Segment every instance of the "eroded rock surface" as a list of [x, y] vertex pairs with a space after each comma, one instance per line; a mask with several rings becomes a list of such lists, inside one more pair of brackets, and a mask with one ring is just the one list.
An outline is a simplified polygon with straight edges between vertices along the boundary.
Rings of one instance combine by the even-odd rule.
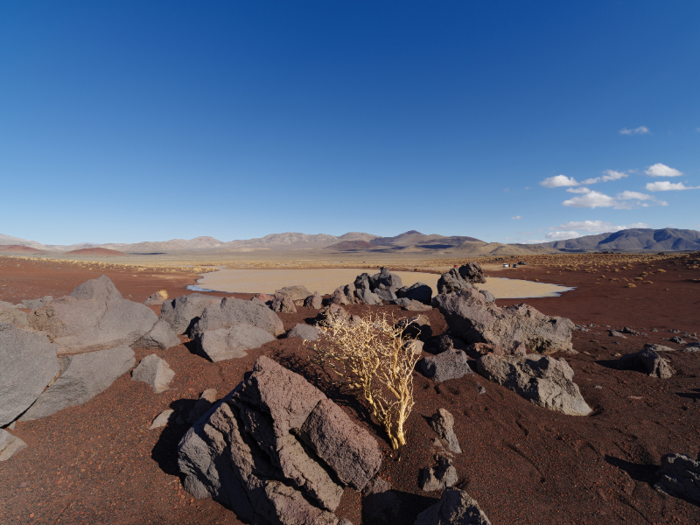
[[251, 325], [263, 329], [275, 337], [284, 333], [284, 325], [278, 316], [268, 308], [256, 302], [224, 297], [220, 302], [207, 306], [203, 311], [201, 317], [194, 327], [193, 334], [202, 332], [228, 328], [238, 323]]
[[499, 356], [488, 354], [481, 357], [477, 362], [477, 371], [488, 379], [512, 390], [538, 406], [572, 415], [586, 416], [593, 411], [584, 400], [577, 385], [573, 381], [574, 372], [563, 358], [557, 359], [547, 356], [529, 355], [525, 357]]
[[0, 429], [0, 461], [6, 461], [12, 457], [13, 455], [27, 447], [26, 443], [21, 439], [11, 434], [4, 429]]
[[287, 334], [287, 338], [291, 338], [295, 337], [300, 338], [305, 340], [314, 341], [319, 338], [319, 330], [315, 327], [307, 324], [299, 323], [292, 328]]
[[153, 349], [166, 350], [180, 344], [180, 340], [171, 327], [169, 323], [162, 319], [159, 319], [150, 331], [131, 346], [136, 349]]
[[215, 362], [247, 356], [246, 350], [257, 348], [276, 339], [269, 332], [261, 328], [245, 323], [237, 323], [229, 328], [222, 328], [215, 330], [198, 333], [195, 336], [194, 343], [197, 353]]
[[178, 454], [179, 467], [185, 476], [184, 487], [197, 498], [211, 497], [230, 507], [242, 519], [261, 525], [286, 523], [337, 524], [339, 519], [332, 513], [339, 504], [345, 482], [361, 489], [381, 466], [381, 454], [374, 438], [365, 430], [353, 423], [342, 410], [331, 403], [322, 392], [298, 375], [284, 368], [264, 355], [256, 363], [252, 374], [191, 428], [180, 442]]
[[194, 293], [189, 295], [185, 295], [163, 302], [161, 310], [160, 319], [168, 323], [176, 334], [181, 335], [187, 333], [198, 320], [207, 306], [221, 303], [221, 298], [209, 296], [198, 293]]
[[151, 354], [141, 360], [139, 364], [134, 370], [132, 374], [132, 380], [146, 383], [153, 389], [154, 393], [158, 394], [168, 390], [170, 383], [176, 374], [170, 367], [167, 362], [155, 354]]
[[527, 304], [514, 305], [502, 308], [492, 302], [488, 302], [477, 289], [467, 289], [458, 293], [437, 295], [432, 302], [445, 317], [451, 333], [468, 343], [487, 343], [509, 349], [522, 343], [532, 350], [544, 354], [550, 354], [558, 351], [573, 352], [572, 339], [573, 322], [566, 318], [547, 316]]

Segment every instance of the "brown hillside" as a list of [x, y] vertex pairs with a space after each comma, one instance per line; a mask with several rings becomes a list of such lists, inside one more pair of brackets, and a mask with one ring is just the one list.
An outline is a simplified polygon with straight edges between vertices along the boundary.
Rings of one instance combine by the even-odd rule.
[[376, 249], [376, 246], [366, 241], [358, 240], [360, 241], [345, 241], [328, 246], [327, 249], [341, 251], [358, 251], [372, 249]]
[[4, 251], [18, 253], [43, 253], [42, 251], [31, 247], [20, 245], [0, 245], [0, 251]]
[[86, 248], [84, 249], [80, 249], [67, 252], [69, 254], [86, 255], [90, 255], [113, 256], [126, 255], [125, 253], [115, 250], [103, 248]]

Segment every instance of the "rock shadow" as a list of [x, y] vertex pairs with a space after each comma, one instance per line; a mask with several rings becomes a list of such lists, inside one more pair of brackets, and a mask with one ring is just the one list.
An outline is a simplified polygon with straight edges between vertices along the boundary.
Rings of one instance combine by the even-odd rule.
[[[167, 426], [163, 427], [159, 438], [151, 452], [151, 457], [165, 473], [181, 477], [180, 470], [177, 463], [179, 442], [191, 427], [186, 421], [187, 417], [198, 400], [190, 399], [181, 399], [173, 401], [169, 407], [175, 411], [172, 417], [173, 421], [169, 422]], [[185, 420], [184, 424], [179, 424], [174, 421], [178, 416]], [[150, 432], [158, 431], [160, 429], [155, 429]]]
[[609, 464], [627, 472], [633, 480], [645, 483], [653, 487], [657, 480], [656, 474], [659, 469], [658, 465], [638, 464], [608, 455], [605, 455], [605, 461]]
[[700, 388], [696, 388], [698, 389], [691, 389], [695, 393], [685, 392], [681, 392], [675, 394], [681, 397], [696, 400], [700, 400]]

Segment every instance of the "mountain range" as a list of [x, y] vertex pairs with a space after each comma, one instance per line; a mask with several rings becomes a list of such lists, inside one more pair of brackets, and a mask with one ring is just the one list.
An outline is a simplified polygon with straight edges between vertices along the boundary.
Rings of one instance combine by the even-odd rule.
[[396, 253], [476, 255], [490, 256], [499, 255], [521, 255], [543, 253], [616, 252], [641, 252], [700, 251], [700, 231], [666, 228], [662, 229], [627, 229], [616, 232], [585, 236], [573, 239], [535, 244], [513, 244], [489, 243], [469, 236], [444, 236], [436, 234], [426, 235], [414, 230], [392, 237], [384, 237], [366, 233], [352, 232], [339, 236], [324, 234], [305, 234], [291, 232], [267, 235], [261, 238], [224, 242], [211, 237], [203, 236], [188, 240], [179, 239], [157, 242], [143, 242], [131, 244], [117, 243], [94, 244], [90, 243], [81, 243], [68, 246], [44, 244], [7, 235], [0, 234], [0, 251], [11, 252], [68, 252], [93, 248], [99, 248], [134, 254], [154, 254], [177, 253], [194, 251], [207, 252], [305, 251], [331, 254], [336, 253]]

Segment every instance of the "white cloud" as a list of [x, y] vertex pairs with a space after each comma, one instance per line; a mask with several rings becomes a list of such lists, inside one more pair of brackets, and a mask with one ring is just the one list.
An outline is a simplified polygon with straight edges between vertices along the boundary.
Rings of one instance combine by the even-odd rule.
[[589, 188], [585, 187], [581, 187], [579, 188], [568, 188], [566, 191], [570, 193], [580, 194], [584, 194], [592, 192]]
[[600, 192], [590, 191], [590, 192], [578, 197], [567, 200], [562, 203], [564, 206], [584, 208], [611, 207], [618, 205], [618, 202], [613, 198]]
[[657, 192], [660, 191], [674, 191], [687, 190], [700, 189], [700, 187], [688, 187], [681, 183], [672, 183], [669, 181], [660, 181], [652, 183], [647, 183], [645, 187], [647, 191]]
[[[623, 226], [616, 226], [611, 223], [599, 220], [588, 220], [584, 221], [572, 221], [562, 224], [557, 228], [572, 230], [577, 230], [589, 232], [599, 232], [618, 231], [626, 228]], [[553, 227], [552, 229], [558, 229]]]
[[512, 220], [519, 220], [523, 217], [519, 216], [516, 216], [512, 217]]
[[581, 184], [594, 184], [600, 182], [605, 182], [617, 180], [628, 177], [628, 174], [626, 173], [613, 170], [604, 170], [604, 176], [595, 178], [587, 179], [581, 182]]
[[544, 236], [550, 240], [564, 240], [568, 239], [577, 238], [581, 236], [580, 234], [574, 231], [557, 231], [548, 233]]
[[556, 176], [550, 177], [540, 182], [540, 185], [549, 188], [562, 187], [573, 186], [577, 186], [580, 184], [572, 177], [567, 177], [562, 174]]
[[627, 229], [634, 229], [641, 228], [645, 228], [647, 229], [652, 227], [652, 226], [646, 223], [639, 222], [641, 223], [633, 223], [628, 226], [627, 225]]
[[630, 191], [625, 191], [617, 195], [617, 198], [623, 200], [653, 200], [655, 199], [651, 196], [643, 193]]
[[618, 132], [621, 134], [624, 135], [636, 135], [649, 134], [651, 133], [649, 129], [645, 126], [641, 126], [639, 127], [634, 129], [630, 129], [624, 128]]
[[674, 177], [683, 175], [683, 173], [675, 169], [660, 163], [658, 163], [648, 167], [645, 171], [647, 175], [655, 177]]

